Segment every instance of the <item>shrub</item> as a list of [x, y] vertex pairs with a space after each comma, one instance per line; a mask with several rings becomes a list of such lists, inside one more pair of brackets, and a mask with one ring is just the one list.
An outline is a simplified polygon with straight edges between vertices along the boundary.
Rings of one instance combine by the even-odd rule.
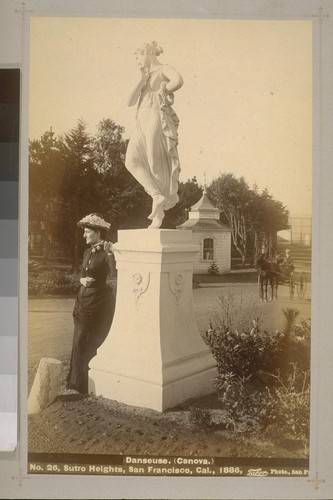
[[65, 271], [53, 270], [43, 271], [29, 273], [28, 290], [30, 295], [71, 295], [77, 293], [79, 285], [79, 276], [76, 274], [72, 274]]
[[255, 388], [245, 377], [235, 377], [227, 374], [218, 378], [217, 387], [220, 393], [220, 400], [226, 413], [226, 428], [237, 433], [256, 433], [266, 425], [266, 410], [262, 400], [262, 393]]
[[[259, 387], [252, 383], [244, 377], [238, 377], [232, 374], [225, 374], [217, 378], [216, 385], [220, 395], [219, 399], [226, 413], [226, 428], [237, 433], [254, 433], [264, 429], [269, 433], [274, 429], [275, 439], [288, 437], [299, 438], [307, 443], [310, 420], [310, 414], [309, 410], [310, 398], [309, 373], [305, 372], [300, 374], [296, 364], [288, 380], [287, 384], [282, 381], [279, 376], [275, 376], [274, 382], [269, 386]], [[297, 379], [302, 375], [303, 385], [301, 390], [297, 390]]]
[[252, 323], [243, 328], [242, 331], [229, 327], [215, 328], [211, 328], [203, 334], [204, 341], [209, 346], [212, 353], [217, 362], [218, 372], [220, 374], [232, 373], [240, 377], [244, 377], [253, 381], [261, 379], [264, 372], [278, 369], [285, 364], [285, 336], [277, 332], [270, 334], [266, 330], [261, 330], [258, 317]]
[[291, 332], [296, 323], [296, 319], [299, 315], [299, 311], [297, 309], [293, 308], [286, 308], [282, 310], [285, 317], [285, 326], [283, 332], [287, 334]]
[[249, 317], [257, 318], [258, 304], [256, 299], [252, 298], [245, 298], [241, 295], [236, 297], [228, 288], [228, 293], [221, 293], [218, 297], [217, 302], [217, 306], [211, 317], [211, 328], [232, 328], [235, 330], [241, 330], [248, 327], [249, 323]]
[[287, 381], [291, 371], [291, 363], [296, 363], [301, 373], [310, 369], [310, 320], [301, 320], [299, 324], [294, 324], [293, 329], [287, 333], [276, 331], [272, 333], [261, 329], [258, 316], [250, 324], [244, 325], [239, 329], [230, 326], [230, 321], [221, 320], [219, 326], [214, 326], [211, 322], [209, 330], [203, 334], [203, 339], [210, 349], [217, 362], [218, 371], [219, 375], [229, 373], [256, 381], [265, 381], [265, 373], [279, 373], [282, 380]]
[[208, 269], [207, 269], [210, 274], [217, 274], [219, 273], [219, 269], [215, 262], [214, 261], [209, 265]]
[[263, 429], [267, 429], [274, 425], [278, 427], [280, 433], [306, 439], [309, 431], [309, 404], [310, 392], [309, 381], [310, 359], [310, 321], [302, 319], [296, 324], [298, 311], [291, 309], [285, 311], [286, 322], [282, 332], [269, 332], [262, 329], [258, 317], [247, 323], [238, 317], [236, 324], [230, 312], [230, 307], [237, 307], [231, 296], [222, 299], [223, 317], [215, 317], [208, 331], [202, 336], [217, 362], [218, 375], [215, 381], [220, 403], [226, 412], [226, 427], [236, 432], [256, 432]]
[[[310, 361], [311, 350], [310, 339], [311, 325], [310, 320], [301, 319], [298, 323], [293, 323], [290, 329], [283, 328], [284, 333], [277, 332], [272, 338], [272, 347], [275, 342], [275, 350], [268, 349], [264, 356], [262, 371], [266, 371], [272, 373], [278, 374], [282, 382], [287, 383], [293, 372], [293, 365], [297, 363], [297, 376], [295, 382], [295, 386], [300, 390], [303, 383], [303, 378], [302, 373], [310, 370]], [[289, 322], [287, 318], [286, 324]]]
[[[301, 372], [297, 366], [297, 364], [293, 364], [293, 369], [286, 383], [277, 375], [276, 378], [277, 385], [274, 385], [271, 390], [267, 390], [265, 401], [267, 416], [269, 419], [268, 431], [272, 426], [280, 428], [280, 437], [292, 436], [307, 441], [310, 422], [310, 414], [309, 410], [310, 404], [310, 394], [309, 371]], [[302, 384], [299, 389], [299, 380], [302, 379]]]

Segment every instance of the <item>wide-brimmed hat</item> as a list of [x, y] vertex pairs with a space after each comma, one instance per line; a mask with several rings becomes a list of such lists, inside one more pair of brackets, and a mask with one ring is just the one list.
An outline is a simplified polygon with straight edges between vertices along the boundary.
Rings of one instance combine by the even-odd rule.
[[93, 213], [86, 216], [80, 220], [77, 224], [78, 226], [83, 228], [86, 227], [94, 229], [100, 229], [109, 230], [111, 225], [111, 224], [105, 221], [102, 216], [94, 213]]

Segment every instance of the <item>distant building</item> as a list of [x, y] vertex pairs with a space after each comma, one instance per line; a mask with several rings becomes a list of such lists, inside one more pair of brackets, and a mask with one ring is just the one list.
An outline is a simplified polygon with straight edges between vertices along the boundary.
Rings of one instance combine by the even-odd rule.
[[279, 236], [285, 239], [291, 244], [298, 244], [306, 246], [311, 246], [312, 240], [312, 219], [311, 215], [303, 214], [291, 214], [289, 217], [289, 221], [290, 229], [288, 230], [279, 232]]
[[178, 229], [188, 229], [192, 230], [193, 236], [193, 243], [200, 246], [200, 252], [196, 255], [194, 263], [194, 273], [199, 274], [208, 274], [208, 268], [214, 262], [219, 269], [220, 274], [230, 272], [231, 268], [231, 229], [220, 222], [220, 211], [214, 207], [207, 195], [206, 188], [204, 192], [201, 198], [191, 209], [189, 213], [189, 219], [178, 227]]
[[295, 243], [304, 245], [311, 246], [312, 240], [312, 219], [311, 215], [290, 215], [289, 219], [291, 238], [291, 244]]

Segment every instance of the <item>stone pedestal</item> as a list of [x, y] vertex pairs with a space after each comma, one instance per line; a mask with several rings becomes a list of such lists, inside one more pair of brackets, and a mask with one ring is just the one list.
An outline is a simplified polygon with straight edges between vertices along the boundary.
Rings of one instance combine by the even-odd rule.
[[192, 280], [193, 260], [198, 248], [192, 244], [192, 231], [143, 229], [119, 231], [119, 239], [115, 247], [115, 255], [118, 273], [116, 308], [111, 330], [107, 338], [90, 363], [89, 380], [89, 392], [127, 404], [163, 411], [189, 399], [210, 393], [214, 390], [212, 380], [216, 375], [216, 364], [207, 347], [201, 338], [194, 319], [192, 296]]
[[58, 395], [59, 382], [62, 368], [62, 364], [59, 360], [51, 358], [42, 358], [40, 361], [31, 390], [28, 401], [28, 414], [37, 413], [44, 409], [51, 404], [52, 404]]

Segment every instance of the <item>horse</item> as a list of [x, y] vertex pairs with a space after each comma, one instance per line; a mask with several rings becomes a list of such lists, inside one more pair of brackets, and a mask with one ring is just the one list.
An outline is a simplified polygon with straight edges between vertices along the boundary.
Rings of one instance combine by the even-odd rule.
[[258, 270], [258, 280], [259, 292], [260, 300], [267, 302], [268, 296], [268, 285], [270, 289], [270, 300], [277, 300], [278, 281], [279, 267], [278, 262], [270, 261], [265, 258], [264, 254], [261, 254], [256, 263], [256, 266]]

